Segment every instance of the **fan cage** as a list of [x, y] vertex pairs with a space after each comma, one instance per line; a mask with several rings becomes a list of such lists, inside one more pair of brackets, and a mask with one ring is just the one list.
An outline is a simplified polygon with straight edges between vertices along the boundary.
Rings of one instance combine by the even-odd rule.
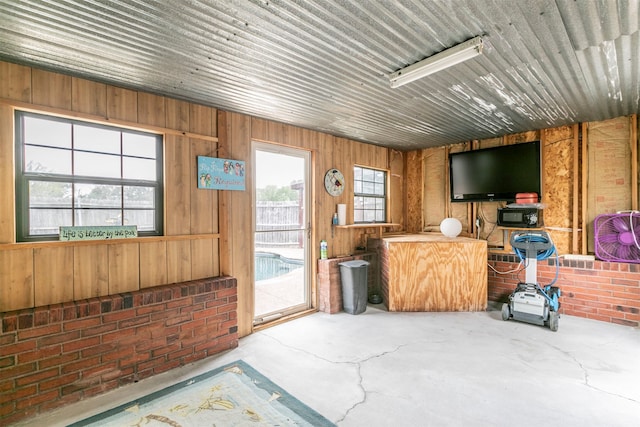
[[640, 264], [640, 212], [630, 212], [626, 213], [606, 214], [598, 215], [594, 221], [594, 231], [595, 253], [596, 257], [601, 260], [615, 262], [636, 263]]

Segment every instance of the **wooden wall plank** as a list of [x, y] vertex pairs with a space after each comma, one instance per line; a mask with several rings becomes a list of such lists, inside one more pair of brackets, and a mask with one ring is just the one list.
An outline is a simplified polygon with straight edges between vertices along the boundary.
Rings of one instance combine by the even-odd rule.
[[[358, 159], [354, 157], [348, 139], [342, 138], [334, 138], [332, 145], [332, 150], [324, 155], [330, 155], [330, 162], [325, 170], [320, 171], [318, 178], [321, 182], [321, 197], [326, 199], [326, 210], [319, 212], [318, 221], [326, 230], [326, 234], [320, 238], [327, 240], [329, 245], [328, 251], [329, 257], [340, 257], [353, 253], [356, 245], [360, 244], [362, 235], [367, 230], [359, 229], [336, 229], [331, 242], [328, 238], [331, 231], [331, 222], [333, 214], [337, 209], [337, 204], [346, 204], [346, 224], [353, 224], [354, 213], [353, 209], [354, 191], [353, 187], [354, 177], [353, 168]], [[340, 170], [344, 176], [345, 182], [345, 189], [340, 196], [331, 196], [324, 187], [324, 177], [327, 171], [335, 167]]]
[[191, 263], [191, 243], [187, 240], [180, 240], [178, 241], [167, 241], [167, 278], [169, 283], [174, 283], [192, 280]]
[[[194, 183], [190, 187], [190, 234], [218, 233], [218, 190], [201, 189]], [[192, 138], [189, 140], [191, 153], [190, 158], [190, 176], [197, 177], [197, 156], [217, 157], [217, 144], [213, 142]]]
[[449, 197], [447, 191], [448, 186], [447, 165], [447, 151], [446, 147], [437, 147], [424, 150], [424, 189], [423, 218], [423, 228], [428, 231], [439, 231], [439, 226], [442, 220], [447, 217], [447, 206]]
[[140, 242], [140, 288], [146, 288], [168, 284], [167, 257], [167, 245], [166, 241], [159, 241], [155, 242]]
[[71, 111], [72, 103], [71, 89], [72, 85], [72, 77], [37, 69], [32, 69], [32, 102], [35, 104], [59, 108]]
[[109, 294], [116, 294], [125, 292], [134, 291], [139, 289], [139, 243], [123, 243], [121, 244], [113, 244], [108, 246], [109, 260]]
[[74, 249], [70, 246], [52, 247], [38, 248], [34, 249], [34, 286], [35, 306], [41, 306], [74, 300], [74, 289], [73, 285]]
[[190, 204], [191, 187], [196, 185], [196, 174], [191, 171], [192, 164], [190, 144], [188, 138], [174, 135], [165, 135], [165, 235], [176, 235], [189, 234], [190, 230], [191, 205]]
[[95, 244], [97, 245], [78, 246], [74, 247], [74, 270], [73, 281], [74, 299], [77, 300], [101, 296], [109, 295], [109, 260], [108, 247], [104, 245]]
[[[316, 139], [315, 146], [315, 150], [312, 154], [312, 172], [313, 210], [312, 215], [314, 216], [311, 243], [311, 260], [319, 259], [319, 248], [321, 239], [328, 241], [328, 256], [334, 256], [335, 239], [344, 238], [344, 231], [332, 230], [332, 226], [328, 218], [332, 218], [333, 213], [337, 208], [332, 196], [327, 193], [324, 186], [324, 176], [327, 170], [334, 166], [333, 163], [335, 143], [336, 138], [330, 135], [320, 134]], [[317, 269], [315, 261], [312, 268]], [[325, 222], [319, 219], [326, 218]]]
[[75, 112], [79, 112], [106, 117], [107, 115], [107, 105], [106, 84], [94, 82], [74, 77], [72, 80], [72, 108]]
[[190, 241], [191, 247], [191, 272], [192, 280], [195, 280], [214, 276], [215, 274], [217, 261], [214, 257], [214, 243], [217, 243], [217, 239], [198, 239]]
[[114, 119], [125, 120], [137, 124], [138, 118], [137, 92], [132, 90], [122, 88], [113, 86], [107, 86], [107, 117], [110, 119]]
[[360, 142], [348, 140], [347, 144], [351, 149], [351, 158], [354, 163], [361, 166], [365, 166], [378, 169], [388, 170], [389, 165], [388, 162], [388, 149], [383, 147], [371, 144], [367, 144]]
[[138, 110], [137, 114], [139, 123], [153, 126], [164, 127], [166, 126], [166, 118], [165, 99], [163, 96], [142, 92], [138, 92]]
[[15, 243], [15, 200], [14, 171], [15, 158], [14, 157], [14, 120], [13, 109], [9, 106], [4, 104], [0, 104], [0, 209], [0, 243]]
[[190, 106], [189, 102], [168, 98], [166, 100], [166, 126], [172, 129], [188, 132], [190, 128]]
[[10, 311], [34, 306], [34, 296], [33, 249], [17, 249], [11, 250], [0, 251], [0, 312]]
[[424, 176], [423, 170], [424, 166], [423, 158], [424, 152], [421, 150], [417, 151], [407, 152], [405, 169], [406, 173], [406, 190], [404, 204], [406, 208], [406, 231], [410, 233], [422, 232], [423, 228], [423, 218], [422, 214], [423, 210], [424, 198], [423, 190], [424, 186], [423, 182]]
[[[247, 185], [245, 192], [235, 191], [225, 191], [220, 196], [220, 228], [221, 232], [220, 251], [220, 265], [222, 273], [236, 277], [238, 293], [238, 333], [241, 337], [250, 334], [253, 328], [254, 302], [254, 265], [253, 258], [254, 254], [253, 237], [248, 234], [252, 228], [253, 167], [247, 167], [245, 177]], [[226, 157], [237, 159], [251, 159], [251, 117], [239, 114], [226, 112], [219, 112], [218, 116], [219, 130], [219, 144]]]
[[31, 102], [31, 85], [32, 73], [31, 68], [26, 66], [0, 61], [0, 98], [4, 98], [24, 102]]
[[195, 133], [203, 135], [214, 136], [212, 116], [214, 116], [215, 109], [210, 107], [196, 104], [189, 104], [189, 132]]
[[403, 230], [405, 222], [403, 204], [401, 201], [403, 200], [405, 191], [404, 186], [404, 163], [405, 154], [403, 152], [396, 150], [389, 150], [389, 174], [390, 179], [389, 192], [389, 198], [390, 222], [400, 224], [391, 231], [396, 231]]

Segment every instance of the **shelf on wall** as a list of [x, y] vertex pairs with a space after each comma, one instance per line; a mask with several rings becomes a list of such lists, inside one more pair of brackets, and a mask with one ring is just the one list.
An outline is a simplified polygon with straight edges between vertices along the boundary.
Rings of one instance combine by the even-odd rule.
[[382, 230], [390, 227], [399, 226], [402, 224], [396, 223], [355, 223], [357, 224], [343, 225], [336, 225], [335, 228], [342, 229], [370, 228], [374, 228], [378, 230], [377, 236], [380, 237], [382, 236]]

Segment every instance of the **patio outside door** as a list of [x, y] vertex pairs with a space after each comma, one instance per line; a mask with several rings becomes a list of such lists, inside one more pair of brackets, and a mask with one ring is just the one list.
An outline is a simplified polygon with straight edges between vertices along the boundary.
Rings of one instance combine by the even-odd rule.
[[310, 194], [309, 187], [310, 152], [302, 150], [270, 144], [254, 142], [253, 149], [255, 189], [254, 200], [254, 263], [255, 267], [254, 288], [255, 292], [254, 325], [271, 321], [286, 315], [310, 308], [309, 249], [310, 234], [309, 201]]

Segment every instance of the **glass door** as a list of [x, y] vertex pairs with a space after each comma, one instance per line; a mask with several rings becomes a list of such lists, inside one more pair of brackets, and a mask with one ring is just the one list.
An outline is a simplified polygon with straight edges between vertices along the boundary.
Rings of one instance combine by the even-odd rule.
[[253, 142], [254, 185], [254, 262], [255, 268], [254, 287], [255, 293], [254, 316], [254, 325], [271, 321], [286, 315], [310, 308], [310, 269], [308, 264], [310, 234], [309, 201], [310, 193], [309, 188], [310, 152], [303, 150], [270, 144]]

